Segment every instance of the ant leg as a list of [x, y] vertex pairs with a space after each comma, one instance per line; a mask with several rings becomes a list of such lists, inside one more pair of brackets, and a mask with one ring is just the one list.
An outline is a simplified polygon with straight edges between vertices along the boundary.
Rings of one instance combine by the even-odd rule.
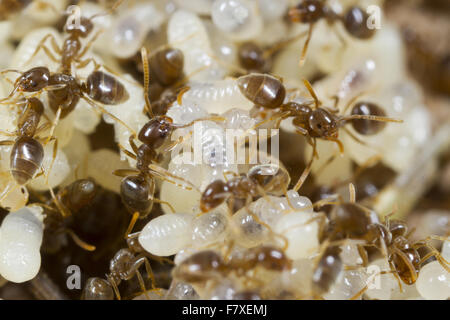
[[111, 285], [112, 286], [116, 296], [118, 300], [121, 300], [121, 296], [116, 282], [110, 275], [106, 275], [106, 277], [108, 281]]
[[[197, 186], [196, 186], [189, 181], [181, 177], [179, 177], [171, 173], [165, 169], [155, 165], [151, 164], [150, 163], [149, 168], [152, 172], [153, 173], [157, 175], [163, 179], [169, 182], [174, 183], [179, 186], [183, 187], [185, 189], [190, 190], [192, 189], [197, 190], [200, 194], [201, 192]], [[190, 187], [179, 185], [175, 182], [167, 179], [166, 176], [170, 177], [183, 182], [187, 184]]]
[[7, 146], [14, 145], [15, 143], [15, 141], [11, 140], [3, 140], [5, 141], [0, 141], [0, 146]]
[[235, 172], [227, 170], [223, 171], [222, 173], [226, 183], [227, 181], [228, 183], [227, 175], [229, 174], [233, 176], [234, 177], [238, 177], [239, 175]]
[[134, 226], [139, 217], [139, 212], [134, 212], [132, 216], [131, 220], [128, 227], [127, 228], [124, 239], [128, 239], [132, 237], [130, 236]]
[[299, 178], [298, 182], [296, 184], [293, 189], [294, 191], [298, 191], [305, 181], [309, 175], [310, 171], [311, 171], [312, 165], [314, 158], [315, 153], [316, 155], [316, 139], [314, 139], [313, 142], [313, 150], [311, 158], [307, 166], [304, 170]]
[[97, 248], [93, 245], [91, 245], [81, 239], [77, 236], [73, 230], [69, 229], [65, 229], [64, 232], [67, 233], [78, 246], [87, 251], [95, 251], [96, 249]]
[[358, 119], [374, 121], [387, 122], [399, 123], [403, 123], [403, 120], [394, 118], [383, 117], [379, 116], [369, 115], [348, 115], [350, 116], [341, 117], [343, 118], [339, 119], [339, 122], [341, 122]]
[[113, 175], [115, 175], [121, 177], [126, 177], [126, 176], [138, 174], [139, 172], [138, 170], [128, 169], [118, 169], [113, 171]]
[[353, 183], [349, 183], [349, 192], [350, 198], [349, 202], [353, 204], [356, 203], [356, 194], [355, 185], [354, 187]]
[[98, 30], [92, 38], [88, 41], [83, 49], [79, 54], [77, 57], [77, 59], [79, 59], [83, 57], [88, 51], [92, 45], [100, 35], [100, 34], [105, 31], [102, 30]]
[[56, 139], [55, 138], [52, 153], [52, 160], [49, 167], [48, 172], [47, 176], [46, 174], [46, 180], [45, 182], [48, 186], [48, 183], [49, 175], [56, 159], [56, 157], [58, 150], [58, 140]]
[[331, 137], [322, 138], [325, 140], [331, 141], [336, 143], [338, 146], [341, 154], [345, 153], [344, 152], [344, 147], [342, 143], [339, 139]]
[[137, 160], [137, 156], [130, 151], [128, 150], [123, 146], [119, 143], [118, 142], [119, 149], [126, 154], [126, 155], [135, 160]]
[[109, 116], [122, 125], [126, 128], [131, 132], [133, 136], [137, 136], [136, 131], [129, 126], [124, 122], [109, 112], [101, 106], [92, 101], [91, 99], [83, 95], [82, 98], [84, 100], [92, 107], [94, 108], [94, 110], [97, 108], [103, 113]]
[[314, 24], [310, 24], [308, 32], [307, 38], [303, 47], [299, 61], [299, 67], [302, 67], [304, 64], [306, 60], [306, 56], [308, 48], [312, 35]]
[[[57, 45], [54, 35], [49, 33], [41, 39], [31, 57], [26, 61], [25, 65], [29, 64], [41, 49], [43, 49], [47, 56], [53, 61], [57, 63], [61, 62], [54, 56], [50, 50], [45, 44], [48, 38], [52, 39], [51, 42], [52, 47], [57, 53], [61, 55], [63, 53], [62, 52]], [[57, 50], [54, 49], [57, 48]]]
[[138, 153], [138, 148], [134, 141], [135, 136], [134, 135], [130, 135], [129, 139], [129, 143], [135, 155], [136, 154]]
[[168, 206], [172, 212], [172, 213], [176, 213], [176, 210], [174, 208], [169, 202], [156, 198], [155, 199], [154, 197], [150, 199], [156, 203], [163, 204]]
[[46, 142], [45, 140], [44, 145], [48, 144], [48, 143], [53, 137], [54, 131], [56, 127], [56, 126], [59, 121], [61, 114], [62, 110], [61, 107], [58, 107], [58, 109], [56, 113], [55, 118], [54, 120], [48, 136]]
[[178, 105], [182, 106], [182, 98], [185, 93], [191, 89], [189, 86], [185, 86], [187, 87], [182, 88], [177, 95], [177, 101]]

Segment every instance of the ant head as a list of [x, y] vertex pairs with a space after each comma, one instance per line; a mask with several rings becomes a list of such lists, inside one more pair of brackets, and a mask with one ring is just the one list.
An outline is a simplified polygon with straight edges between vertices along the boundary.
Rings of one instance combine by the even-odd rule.
[[292, 22], [309, 23], [315, 23], [325, 15], [325, 6], [323, 2], [318, 0], [304, 0], [294, 7], [290, 9], [288, 13], [289, 17]]
[[70, 15], [65, 26], [64, 31], [71, 35], [78, 37], [85, 38], [91, 33], [94, 27], [93, 24], [90, 19], [83, 17], [78, 18], [80, 19], [70, 19]]
[[329, 112], [322, 108], [318, 108], [313, 110], [310, 115], [308, 121], [311, 130], [319, 137], [331, 137], [336, 138], [338, 135], [339, 124], [335, 116]]
[[41, 90], [48, 86], [50, 76], [50, 72], [48, 68], [44, 67], [35, 67], [23, 73], [17, 80], [18, 86], [17, 86], [20, 91], [31, 92], [36, 92]]

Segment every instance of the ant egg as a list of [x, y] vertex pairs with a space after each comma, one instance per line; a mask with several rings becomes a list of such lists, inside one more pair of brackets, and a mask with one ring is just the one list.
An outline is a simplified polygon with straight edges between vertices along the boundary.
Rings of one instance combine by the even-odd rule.
[[[358, 293], [366, 284], [366, 279], [365, 275], [363, 271], [355, 270], [349, 270], [347, 271], [342, 271], [334, 284], [327, 293], [323, 296], [325, 300], [348, 300]], [[361, 297], [358, 298], [361, 299]]]
[[168, 256], [173, 255], [189, 245], [191, 241], [192, 231], [192, 222], [195, 215], [183, 213], [168, 213], [153, 219], [146, 225], [139, 235], [139, 242], [145, 250], [152, 254], [159, 256]]
[[40, 248], [42, 242], [44, 226], [43, 221], [42, 208], [28, 206], [14, 212], [9, 213], [4, 219], [1, 226], [0, 249], [0, 274], [9, 281], [19, 283], [33, 279], [37, 274], [40, 268], [41, 261]]
[[252, 39], [262, 31], [263, 24], [261, 15], [259, 14], [257, 5], [254, 1], [240, 0], [215, 0], [212, 6], [211, 12], [212, 20], [215, 25], [229, 36], [235, 40], [243, 41]]
[[[39, 191], [43, 191], [48, 190], [49, 187], [54, 188], [64, 181], [68, 174], [69, 174], [70, 168], [67, 157], [64, 152], [60, 149], [56, 150], [56, 156], [53, 161], [53, 149], [54, 143], [48, 143], [44, 148], [44, 157], [41, 166], [45, 173], [37, 177], [30, 181], [29, 186], [33, 189]], [[46, 180], [48, 175], [48, 181]]]
[[416, 287], [418, 291], [422, 297], [428, 300], [446, 300], [450, 298], [450, 275], [441, 265], [438, 261], [432, 261], [426, 265], [420, 270], [418, 278], [416, 282]]

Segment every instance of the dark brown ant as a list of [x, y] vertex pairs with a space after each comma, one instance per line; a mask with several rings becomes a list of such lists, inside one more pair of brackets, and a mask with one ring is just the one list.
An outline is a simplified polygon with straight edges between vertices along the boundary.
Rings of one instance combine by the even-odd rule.
[[291, 268], [291, 262], [286, 256], [283, 251], [271, 246], [260, 246], [247, 250], [240, 255], [231, 256], [229, 261], [225, 261], [220, 254], [214, 251], [207, 250], [196, 253], [187, 258], [173, 269], [173, 277], [189, 283], [195, 283], [204, 282], [213, 279], [219, 279], [231, 273], [242, 276], [248, 272], [257, 268], [262, 268], [268, 270], [280, 272]]
[[229, 209], [233, 210], [233, 202], [241, 200], [245, 201], [247, 207], [256, 197], [261, 197], [270, 194], [279, 195], [284, 193], [289, 183], [289, 177], [286, 171], [280, 167], [275, 174], [267, 174], [270, 172], [264, 172], [264, 166], [255, 166], [250, 170], [248, 174], [237, 175], [233, 178], [225, 182], [221, 180], [216, 180], [212, 182], [207, 186], [202, 194], [200, 201], [200, 210], [204, 213], [208, 212], [222, 204], [229, 199]]
[[110, 272], [106, 275], [106, 279], [102, 279], [97, 277], [93, 278], [89, 278], [83, 290], [82, 299], [89, 300], [114, 300], [114, 293], [119, 301], [121, 298], [118, 287], [122, 281], [127, 281], [136, 276], [138, 278], [139, 284], [143, 293], [147, 293], [144, 280], [139, 270], [142, 265], [145, 265], [146, 270], [148, 277], [152, 282], [152, 291], [159, 291], [155, 287], [155, 280], [151, 266], [148, 258], [156, 258], [144, 250], [139, 243], [136, 237], [131, 237], [127, 239], [127, 247], [119, 250], [110, 261]]
[[37, 134], [48, 127], [47, 123], [39, 127], [38, 126], [42, 115], [44, 111], [44, 107], [41, 101], [36, 98], [30, 98], [26, 100], [24, 110], [18, 120], [18, 128], [16, 133], [6, 133], [9, 135], [17, 135], [17, 139], [1, 141], [0, 145], [12, 145], [10, 157], [10, 168], [12, 176], [19, 185], [24, 185], [32, 178], [41, 167], [42, 161], [44, 157], [44, 150], [41, 142], [38, 142], [39, 138], [35, 138]]
[[[354, 38], [362, 40], [368, 39], [373, 37], [376, 30], [368, 28], [367, 22], [369, 18], [368, 14], [359, 7], [355, 6], [348, 8], [346, 12], [342, 15], [338, 14], [322, 0], [302, 0], [298, 5], [290, 9], [288, 14], [291, 21], [299, 23], [309, 24], [308, 36], [302, 51], [299, 64], [301, 66], [304, 64], [308, 47], [312, 34], [315, 23], [323, 19], [331, 26], [335, 24], [338, 20], [342, 22], [347, 32]], [[338, 34], [339, 39], [345, 43], [341, 36]], [[338, 32], [334, 29], [335, 32]]]
[[[294, 188], [297, 191], [303, 183], [309, 173], [313, 159], [317, 156], [316, 151], [316, 138], [332, 141], [337, 143], [342, 154], [344, 149], [342, 144], [338, 137], [338, 130], [350, 121], [360, 134], [372, 134], [381, 130], [384, 127], [376, 122], [394, 122], [401, 123], [401, 120], [379, 116], [379, 114], [384, 114], [380, 107], [372, 103], [362, 102], [356, 103], [353, 107], [351, 115], [345, 116], [338, 115], [338, 107], [339, 99], [335, 98], [335, 105], [333, 109], [323, 106], [314, 91], [310, 83], [305, 78], [303, 81], [314, 101], [314, 107], [310, 107], [312, 103], [308, 102], [301, 104], [292, 101], [284, 103], [286, 95], [286, 88], [280, 80], [268, 74], [259, 74], [251, 74], [238, 78], [238, 85], [243, 95], [257, 106], [265, 109], [277, 111], [269, 118], [256, 125], [258, 126], [270, 121], [277, 120], [277, 128], [282, 120], [293, 117], [292, 122], [297, 132], [307, 138], [307, 142], [313, 147], [313, 157]], [[344, 112], [355, 103], [355, 100], [360, 96], [356, 96], [348, 102], [343, 111]], [[352, 134], [351, 137], [362, 143], [364, 143]], [[345, 132], [350, 132], [344, 128]]]

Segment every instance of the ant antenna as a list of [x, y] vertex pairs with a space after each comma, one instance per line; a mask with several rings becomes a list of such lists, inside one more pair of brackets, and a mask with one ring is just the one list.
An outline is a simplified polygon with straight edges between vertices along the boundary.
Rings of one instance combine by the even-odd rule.
[[153, 119], [154, 116], [149, 98], [148, 94], [149, 86], [149, 74], [148, 55], [147, 48], [143, 47], [141, 49], [141, 57], [143, 66], [144, 76], [144, 95], [146, 106], [146, 110], [150, 115]]
[[308, 80], [306, 79], [304, 79], [302, 80], [305, 86], [310, 94], [314, 100], [315, 104], [315, 106], [317, 109], [320, 105], [321, 104], [312, 86]]

